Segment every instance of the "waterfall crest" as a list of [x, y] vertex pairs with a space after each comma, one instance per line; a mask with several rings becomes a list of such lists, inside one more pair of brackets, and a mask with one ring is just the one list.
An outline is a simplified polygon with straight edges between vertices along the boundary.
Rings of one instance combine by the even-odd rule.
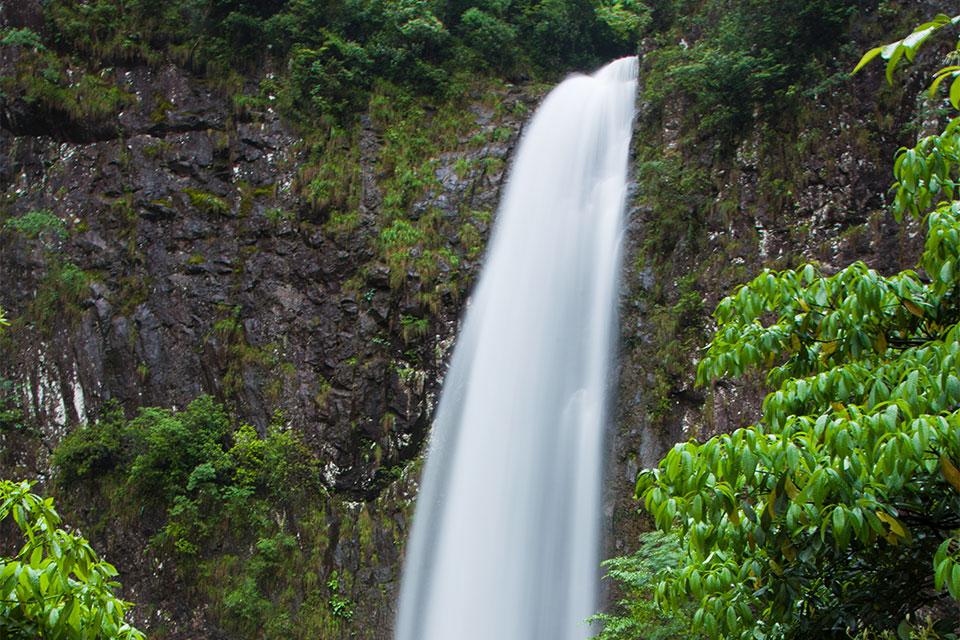
[[598, 575], [602, 468], [627, 176], [627, 165], [636, 90], [637, 58], [617, 59], [591, 76], [571, 76], [550, 93], [534, 115], [520, 143], [496, 220], [482, 271], [459, 336], [436, 415], [405, 565], [396, 635], [396, 640], [582, 640], [592, 632], [584, 620], [595, 612]]

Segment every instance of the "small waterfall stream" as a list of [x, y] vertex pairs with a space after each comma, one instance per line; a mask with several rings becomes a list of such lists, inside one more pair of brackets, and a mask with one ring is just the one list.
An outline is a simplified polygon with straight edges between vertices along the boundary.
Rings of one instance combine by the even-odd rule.
[[617, 59], [591, 76], [571, 76], [550, 93], [534, 115], [519, 146], [479, 280], [464, 321], [438, 408], [406, 558], [396, 635], [397, 640], [582, 640], [592, 633], [585, 620], [595, 612], [604, 442], [627, 176], [627, 164], [636, 89], [637, 58]]

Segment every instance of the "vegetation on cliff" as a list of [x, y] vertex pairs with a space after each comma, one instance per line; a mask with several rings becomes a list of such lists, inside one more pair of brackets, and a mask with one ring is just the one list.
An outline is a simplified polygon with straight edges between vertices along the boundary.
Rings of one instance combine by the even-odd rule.
[[[960, 120], [953, 119], [941, 134], [925, 137], [914, 147], [899, 150], [895, 164], [893, 215], [922, 218], [928, 236], [919, 267], [886, 278], [858, 262], [830, 276], [814, 263], [778, 272], [767, 271], [720, 302], [714, 314], [718, 328], [698, 368], [698, 382], [706, 383], [759, 368], [774, 391], [765, 397], [760, 423], [700, 442], [678, 443], [655, 470], [642, 472], [636, 489], [660, 529], [679, 532], [683, 550], [678, 567], [664, 567], [655, 597], [666, 606], [694, 606], [693, 627], [711, 637], [752, 638], [825, 637], [896, 631], [900, 637], [954, 637], [960, 593], [960, 409], [960, 381], [957, 377], [960, 237], [960, 208], [956, 188], [960, 156]], [[903, 41], [869, 53], [865, 62], [881, 51], [893, 69], [901, 57], [912, 59], [919, 43], [934, 30], [954, 22], [942, 16]], [[957, 67], [946, 67], [935, 77], [955, 79]], [[954, 108], [960, 107], [960, 87], [949, 94]]]
[[[605, 59], [630, 52], [649, 17], [650, 9], [640, 2], [565, 0], [507, 2], [489, 1], [478, 2], [409, 0], [274, 0], [270, 2], [179, 0], [164, 3], [57, 0], [45, 4], [42, 34], [26, 29], [8, 31], [1, 42], [24, 50], [28, 66], [51, 68], [58, 52], [93, 67], [173, 62], [222, 81], [243, 84], [242, 75], [265, 68], [279, 70], [263, 81], [261, 96], [274, 93], [287, 113], [304, 122], [317, 118], [342, 121], [352, 119], [365, 108], [374, 83], [387, 81], [421, 94], [442, 95], [458, 89], [453, 77], [464, 74], [492, 74], [520, 77], [533, 73], [553, 75], [570, 69], [590, 67]], [[27, 100], [45, 99], [61, 82], [53, 71], [34, 77], [19, 77], [4, 86], [9, 93], [20, 91]], [[82, 103], [110, 106], [101, 98]]]
[[[98, 536], [120, 523], [137, 523], [148, 532], [146, 556], [156, 562], [174, 562], [177, 579], [190, 586], [191, 598], [208, 606], [213, 622], [226, 633], [253, 638], [325, 638], [339, 635], [354, 616], [354, 605], [348, 593], [355, 576], [330, 568], [330, 556], [339, 536], [356, 537], [363, 555], [376, 554], [368, 509], [336, 500], [325, 490], [319, 462], [297, 433], [284, 425], [280, 415], [263, 436], [249, 425], [237, 425], [221, 406], [205, 395], [180, 411], [144, 408], [130, 421], [114, 406], [97, 421], [73, 431], [54, 451], [52, 461], [59, 494], [83, 513], [83, 505], [98, 505], [89, 531]], [[338, 515], [350, 524], [331, 526]], [[159, 625], [152, 635], [163, 638], [164, 628]]]
[[[143, 640], [144, 635], [125, 620], [130, 604], [113, 594], [121, 585], [113, 579], [119, 574], [112, 565], [101, 559], [83, 536], [60, 526], [62, 522], [50, 498], [43, 498], [31, 492], [33, 482], [15, 482], [0, 479], [0, 527], [9, 529], [13, 520], [13, 545], [23, 539], [23, 545], [12, 555], [0, 554], [0, 633], [11, 640], [27, 640], [40, 637], [58, 640]], [[0, 306], [0, 333], [9, 325]]]

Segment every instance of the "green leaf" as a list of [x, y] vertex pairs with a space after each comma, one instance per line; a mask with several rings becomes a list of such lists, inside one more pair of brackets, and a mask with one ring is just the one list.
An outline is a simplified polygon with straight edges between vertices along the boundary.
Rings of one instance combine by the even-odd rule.
[[943, 264], [940, 270], [939, 275], [940, 281], [946, 284], [951, 284], [953, 277], [953, 261], [947, 259]]
[[883, 52], [884, 47], [876, 47], [871, 49], [864, 54], [851, 73], [851, 75], [858, 72], [867, 64]]
[[841, 540], [846, 528], [846, 517], [845, 510], [840, 505], [833, 510], [832, 516], [832, 520], [834, 531], [834, 537], [838, 542]]
[[952, 83], [950, 88], [949, 97], [951, 104], [956, 108], [960, 108], [960, 77], [956, 77]]
[[893, 74], [897, 64], [904, 54], [906, 50], [901, 46], [897, 46], [893, 50], [887, 63], [885, 72], [886, 78], [889, 84], [893, 85]]

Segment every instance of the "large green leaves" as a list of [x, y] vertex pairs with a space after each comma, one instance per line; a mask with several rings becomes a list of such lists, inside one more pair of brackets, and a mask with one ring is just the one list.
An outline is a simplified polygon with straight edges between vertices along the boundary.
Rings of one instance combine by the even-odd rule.
[[[900, 40], [871, 49], [864, 54], [852, 72], [857, 72], [878, 56], [887, 61], [886, 68], [886, 78], [892, 84], [894, 71], [901, 60], [913, 61], [920, 46], [937, 31], [947, 26], [960, 23], [960, 16], [951, 17], [945, 14], [939, 14], [929, 22], [918, 25], [911, 34]], [[943, 70], [935, 77], [940, 78]], [[958, 106], [955, 102], [953, 106]]]
[[16, 640], [26, 640], [40, 637], [55, 640], [143, 640], [143, 634], [125, 622], [125, 616], [131, 604], [114, 597], [113, 590], [120, 586], [114, 579], [118, 574], [113, 566], [99, 558], [86, 539], [59, 527], [60, 519], [51, 500], [42, 498], [30, 492], [31, 483], [0, 480], [0, 523], [11, 517], [26, 540], [19, 552], [12, 557], [0, 556], [0, 637]]
[[[680, 607], [692, 597], [698, 606], [692, 620], [695, 629], [711, 637], [740, 638], [816, 637], [866, 629], [897, 629], [908, 615], [940, 598], [960, 599], [960, 254], [960, 199], [956, 198], [960, 165], [960, 118], [942, 131], [898, 152], [894, 167], [894, 215], [924, 218], [927, 236], [919, 268], [884, 277], [859, 261], [831, 275], [813, 263], [781, 272], [765, 271], [721, 301], [714, 312], [717, 330], [696, 371], [700, 385], [753, 370], [765, 372], [770, 387], [759, 423], [700, 443], [678, 443], [655, 469], [641, 473], [636, 491], [660, 529], [677, 531], [684, 542], [684, 557], [656, 588], [659, 603]], [[938, 29], [960, 21], [940, 15], [903, 40], [868, 52], [857, 69], [879, 55], [888, 61], [888, 75], [902, 57], [912, 60], [918, 46]], [[935, 76], [938, 84], [960, 70], [949, 66]]]

